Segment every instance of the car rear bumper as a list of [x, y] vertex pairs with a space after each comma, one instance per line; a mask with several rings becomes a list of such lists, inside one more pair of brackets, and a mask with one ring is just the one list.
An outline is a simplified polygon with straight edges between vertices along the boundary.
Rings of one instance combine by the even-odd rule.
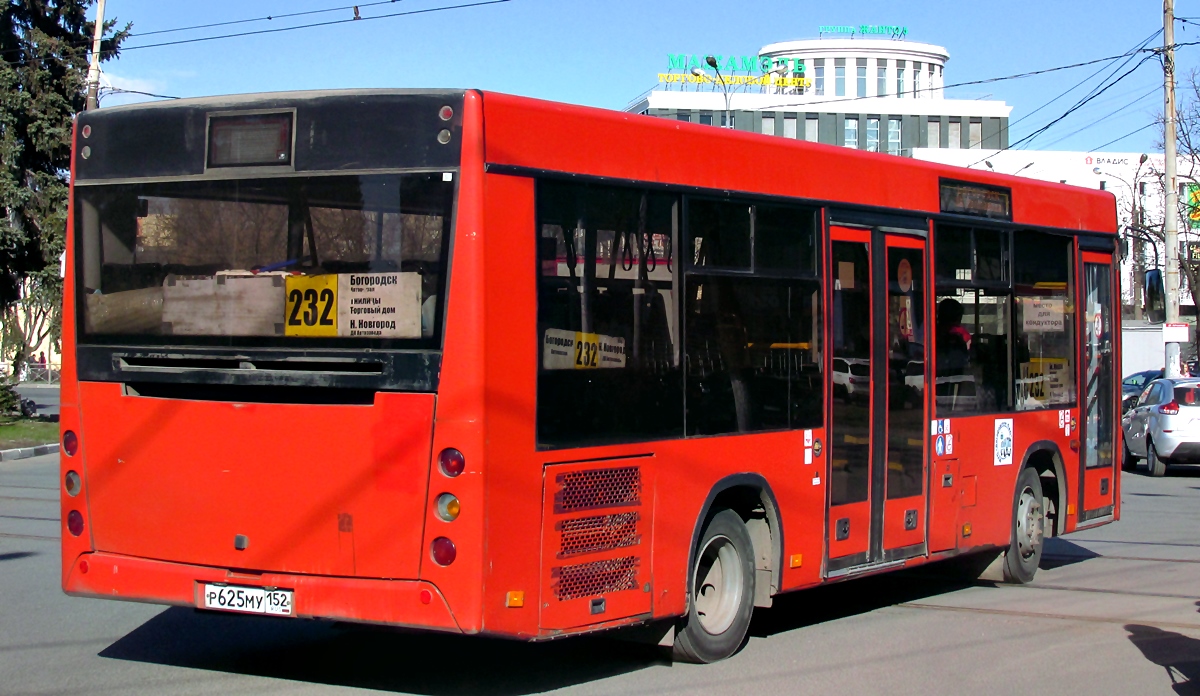
[[1165, 462], [1175, 464], [1200, 464], [1200, 439], [1191, 434], [1184, 436], [1177, 436], [1173, 434], [1163, 433], [1153, 439], [1158, 457]]
[[201, 583], [224, 583], [235, 586], [289, 589], [294, 592], [294, 616], [383, 624], [457, 633], [462, 632], [441, 592], [431, 583], [415, 580], [387, 580], [272, 573], [260, 574], [132, 557], [101, 552], [81, 554], [73, 563], [69, 573], [65, 574], [64, 590], [67, 594], [184, 606], [200, 607]]

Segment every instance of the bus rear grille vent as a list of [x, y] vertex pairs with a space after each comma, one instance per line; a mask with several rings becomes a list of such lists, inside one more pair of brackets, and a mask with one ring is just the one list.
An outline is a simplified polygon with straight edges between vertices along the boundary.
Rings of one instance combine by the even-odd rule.
[[561, 543], [558, 557], [563, 558], [579, 554], [592, 553], [638, 545], [640, 541], [638, 530], [638, 523], [640, 516], [637, 511], [617, 514], [603, 515], [564, 520], [556, 523], [556, 528], [561, 534]]
[[639, 562], [637, 557], [629, 556], [612, 559], [554, 568], [552, 574], [556, 596], [561, 601], [600, 596], [615, 592], [638, 588], [637, 573]]
[[639, 504], [641, 489], [640, 467], [629, 467], [583, 470], [558, 475], [556, 479], [559, 488], [555, 496], [555, 513], [560, 514], [568, 512]]

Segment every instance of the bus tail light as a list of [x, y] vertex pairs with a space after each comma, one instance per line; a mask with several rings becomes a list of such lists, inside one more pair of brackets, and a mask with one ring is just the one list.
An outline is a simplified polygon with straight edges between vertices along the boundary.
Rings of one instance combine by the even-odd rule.
[[74, 456], [78, 450], [78, 437], [73, 431], [68, 430], [64, 432], [62, 439], [62, 447], [64, 452], [69, 456]]
[[438, 496], [436, 503], [436, 511], [439, 518], [447, 522], [453, 522], [459, 515], [461, 508], [460, 501], [453, 495], [448, 493], [444, 493]]
[[76, 510], [72, 510], [68, 513], [67, 522], [67, 527], [69, 532], [74, 536], [79, 536], [82, 534], [84, 526], [84, 522], [82, 514]]
[[446, 448], [440, 453], [438, 458], [440, 471], [446, 476], [453, 478], [461, 474], [465, 468], [465, 458], [461, 452], [453, 448]]
[[453, 542], [449, 539], [445, 537], [437, 537], [431, 544], [431, 556], [436, 563], [442, 566], [447, 566], [453, 563], [456, 557], [456, 548]]
[[453, 117], [454, 113], [453, 108], [447, 105], [445, 105], [440, 108], [439, 113], [439, 118], [444, 121], [449, 121]]
[[1172, 401], [1161, 405], [1157, 407], [1157, 411], [1161, 414], [1166, 415], [1178, 415], [1179, 411], [1179, 405], [1177, 401], [1172, 400]]

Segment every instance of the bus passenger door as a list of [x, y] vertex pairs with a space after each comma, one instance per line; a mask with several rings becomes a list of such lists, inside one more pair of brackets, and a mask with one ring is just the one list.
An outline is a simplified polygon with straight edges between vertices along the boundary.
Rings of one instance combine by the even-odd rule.
[[876, 332], [883, 332], [884, 345], [876, 345], [876, 363], [887, 373], [876, 377], [879, 391], [883, 392], [876, 400], [877, 420], [884, 420], [880, 440], [885, 444], [876, 455], [877, 481], [882, 484], [884, 500], [880, 509], [882, 538], [876, 560], [885, 562], [925, 555], [927, 519], [926, 489], [927, 447], [930, 420], [925, 410], [926, 365], [925, 360], [926, 336], [931, 330], [927, 322], [928, 292], [926, 252], [927, 240], [922, 237], [876, 232], [876, 240], [885, 240], [883, 257], [877, 265], [875, 299], [878, 316]]
[[831, 278], [832, 415], [829, 430], [829, 503], [826, 575], [831, 577], [852, 572], [856, 567], [871, 566], [925, 554], [927, 427], [924, 350], [927, 321], [926, 240], [920, 237], [835, 226], [831, 230]]
[[1080, 252], [1082, 311], [1077, 312], [1082, 326], [1079, 334], [1082, 338], [1080, 359], [1082, 403], [1080, 431], [1077, 436], [1082, 449], [1078, 520], [1080, 524], [1112, 514], [1114, 509], [1115, 469], [1115, 429], [1117, 422], [1115, 390], [1115, 357], [1114, 332], [1119, 330], [1113, 319], [1114, 278], [1111, 255]]
[[831, 263], [830, 267], [831, 303], [832, 409], [828, 433], [829, 447], [828, 466], [827, 571], [837, 571], [869, 562], [872, 533], [873, 394], [875, 386], [872, 363], [875, 320], [872, 307], [871, 230], [833, 227], [831, 231]]

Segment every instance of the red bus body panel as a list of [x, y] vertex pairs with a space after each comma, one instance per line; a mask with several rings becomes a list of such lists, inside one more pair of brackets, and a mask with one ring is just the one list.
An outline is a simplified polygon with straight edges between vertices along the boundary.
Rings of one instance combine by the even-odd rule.
[[[87, 502], [97, 551], [200, 565], [302, 574], [416, 579], [419, 574], [434, 398], [431, 394], [378, 394], [374, 406], [322, 406], [170, 400], [124, 396], [118, 383], [86, 383], [81, 386], [83, 421], [78, 435], [87, 446], [84, 456], [89, 487]], [[243, 551], [234, 548], [236, 535], [245, 535], [249, 543]]]

